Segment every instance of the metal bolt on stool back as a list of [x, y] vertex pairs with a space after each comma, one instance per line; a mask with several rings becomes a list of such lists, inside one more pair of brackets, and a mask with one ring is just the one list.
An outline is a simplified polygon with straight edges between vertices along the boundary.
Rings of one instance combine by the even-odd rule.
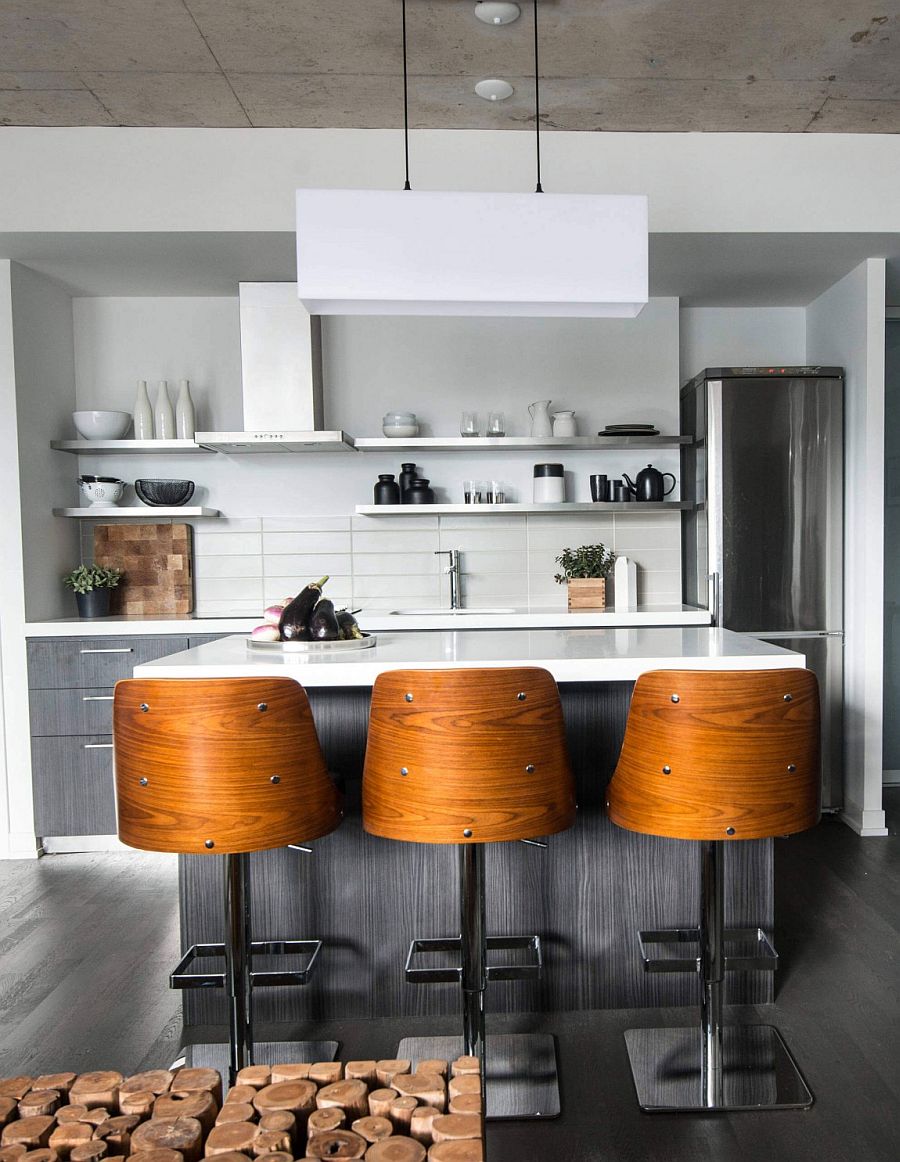
[[[378, 675], [373, 689], [363, 783], [363, 826], [370, 834], [398, 841], [459, 845], [460, 936], [412, 940], [405, 975], [410, 982], [460, 982], [463, 1000], [463, 1037], [457, 1038], [406, 1038], [398, 1048], [398, 1057], [414, 1061], [463, 1054], [480, 1058], [487, 1117], [553, 1116], [559, 1112], [555, 1051], [552, 1035], [488, 1037], [486, 1064], [484, 998], [488, 980], [538, 977], [543, 963], [538, 936], [486, 936], [484, 844], [528, 840], [566, 830], [575, 821], [575, 799], [558, 690], [551, 674], [537, 668], [503, 669], [395, 670]], [[416, 961], [441, 952], [460, 954], [458, 967], [419, 967]], [[487, 964], [488, 951], [524, 951], [530, 963]]]
[[[127, 679], [116, 684], [114, 702], [115, 771], [119, 838], [131, 847], [151, 851], [222, 857], [224, 889], [224, 940], [217, 944], [193, 944], [169, 978], [173, 988], [225, 986], [229, 1003], [229, 1066], [231, 1079], [258, 1054], [289, 1053], [296, 1060], [323, 1060], [336, 1054], [336, 1042], [254, 1045], [252, 1026], [252, 989], [259, 986], [305, 984], [322, 943], [312, 940], [252, 940], [249, 853], [296, 844], [324, 836], [338, 827], [341, 817], [340, 799], [325, 766], [305, 690], [288, 678], [238, 679]], [[294, 969], [254, 971], [252, 956], [287, 954], [306, 958]], [[196, 958], [225, 957], [225, 973], [188, 972], [188, 967]], [[216, 1046], [191, 1046], [189, 1055], [193, 1065], [218, 1064]]]
[[[722, 1022], [726, 971], [776, 968], [776, 953], [762, 929], [725, 929], [724, 894], [724, 848], [730, 843], [788, 835], [812, 827], [820, 817], [819, 699], [816, 678], [809, 670], [762, 671], [657, 671], [641, 675], [635, 686], [620, 758], [607, 792], [608, 817], [620, 827], [650, 835], [700, 842], [700, 919], [698, 928], [643, 931], [639, 935], [644, 968], [648, 972], [693, 971], [700, 976], [700, 1025], [692, 1028], [630, 1029], [625, 1035], [639, 1105], [648, 1112], [754, 1110], [811, 1106], [813, 1096], [776, 1028], [766, 1025], [727, 1026]], [[674, 955], [650, 955], [652, 946], [659, 952], [675, 949]], [[685, 955], [691, 943], [697, 953]]]

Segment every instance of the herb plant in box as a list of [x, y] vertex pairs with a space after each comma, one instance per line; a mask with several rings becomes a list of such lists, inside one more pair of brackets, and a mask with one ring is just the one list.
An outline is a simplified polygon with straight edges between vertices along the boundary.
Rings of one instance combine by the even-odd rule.
[[606, 605], [606, 580], [614, 566], [615, 554], [609, 551], [601, 544], [585, 545], [576, 549], [566, 548], [556, 560], [563, 570], [554, 576], [557, 583], [567, 584], [568, 610], [583, 610], [604, 609]]
[[122, 576], [122, 571], [114, 568], [105, 568], [95, 565], [86, 566], [82, 564], [63, 577], [63, 583], [74, 591], [80, 617], [91, 618], [109, 615], [111, 589], [117, 587]]

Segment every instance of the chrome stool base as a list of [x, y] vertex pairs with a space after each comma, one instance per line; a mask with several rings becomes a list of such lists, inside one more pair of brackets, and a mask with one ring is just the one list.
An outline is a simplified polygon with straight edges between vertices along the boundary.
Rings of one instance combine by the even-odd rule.
[[[335, 1060], [340, 1044], [332, 1040], [253, 1042], [253, 1064], [277, 1064], [307, 1062], [322, 1062]], [[230, 1047], [228, 1042], [216, 1043], [202, 1043], [183, 1046], [169, 1069], [185, 1067], [217, 1069], [223, 1078], [225, 1089], [229, 1088]]]
[[813, 1103], [813, 1095], [777, 1029], [766, 1024], [723, 1027], [721, 1043], [721, 1080], [718, 1093], [708, 1094], [702, 1071], [702, 1035], [700, 1027], [679, 1028], [630, 1029], [624, 1034], [634, 1083], [640, 1107], [646, 1112], [742, 1111], [809, 1108]]
[[[490, 1034], [486, 1037], [485, 1060], [486, 1116], [487, 1120], [554, 1118], [560, 1115], [560, 1103], [555, 1038], [549, 1034]], [[433, 1059], [445, 1060], [449, 1063], [465, 1053], [463, 1038], [455, 1036], [403, 1038], [396, 1052], [398, 1060], [411, 1060], [411, 1068], [415, 1070], [419, 1061]]]

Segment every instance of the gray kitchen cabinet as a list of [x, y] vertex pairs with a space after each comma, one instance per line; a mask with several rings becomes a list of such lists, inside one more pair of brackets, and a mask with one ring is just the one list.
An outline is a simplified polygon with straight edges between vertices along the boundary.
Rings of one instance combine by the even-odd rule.
[[131, 676], [134, 666], [188, 648], [189, 640], [185, 635], [155, 637], [139, 636], [32, 639], [28, 644], [29, 695], [35, 829], [40, 837], [105, 836], [116, 833], [112, 745], [112, 701], [115, 682]]

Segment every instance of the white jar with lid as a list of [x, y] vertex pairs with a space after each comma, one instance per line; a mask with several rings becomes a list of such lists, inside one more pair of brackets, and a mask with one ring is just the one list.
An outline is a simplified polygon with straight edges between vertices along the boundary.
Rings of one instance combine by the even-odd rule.
[[407, 412], [389, 412], [384, 415], [382, 423], [384, 436], [391, 438], [410, 438], [418, 435], [418, 423], [415, 413]]
[[559, 503], [565, 501], [565, 484], [564, 465], [556, 463], [534, 464], [533, 503]]

